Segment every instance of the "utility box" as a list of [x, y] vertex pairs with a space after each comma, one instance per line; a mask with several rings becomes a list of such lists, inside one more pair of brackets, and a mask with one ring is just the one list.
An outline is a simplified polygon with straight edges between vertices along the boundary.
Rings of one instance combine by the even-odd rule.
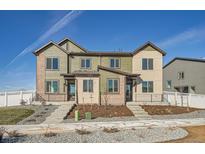
[[75, 113], [75, 121], [79, 121], [80, 119], [80, 114], [78, 110], [76, 110]]
[[91, 112], [86, 112], [85, 115], [85, 119], [90, 120], [92, 119], [92, 115]]

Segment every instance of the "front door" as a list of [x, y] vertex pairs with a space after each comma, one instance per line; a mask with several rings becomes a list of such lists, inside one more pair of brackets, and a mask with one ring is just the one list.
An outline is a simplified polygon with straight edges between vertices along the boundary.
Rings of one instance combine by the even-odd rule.
[[132, 82], [130, 81], [129, 80], [126, 84], [126, 101], [132, 101]]
[[68, 101], [74, 101], [75, 99], [75, 83], [69, 83], [68, 86]]

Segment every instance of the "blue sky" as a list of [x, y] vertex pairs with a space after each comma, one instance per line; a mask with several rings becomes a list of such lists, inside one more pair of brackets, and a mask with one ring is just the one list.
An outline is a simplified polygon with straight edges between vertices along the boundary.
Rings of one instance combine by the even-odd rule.
[[72, 39], [88, 50], [117, 50], [121, 49], [125, 51], [132, 51], [147, 41], [151, 41], [167, 52], [167, 54], [164, 58], [164, 65], [173, 58], [177, 56], [180, 57], [189, 57], [198, 58], [205, 57], [205, 11], [72, 11], [0, 11], [0, 46], [0, 91], [6, 90], [35, 89], [35, 64], [36, 60], [32, 52], [50, 40], [59, 41], [65, 37], [68, 37]]

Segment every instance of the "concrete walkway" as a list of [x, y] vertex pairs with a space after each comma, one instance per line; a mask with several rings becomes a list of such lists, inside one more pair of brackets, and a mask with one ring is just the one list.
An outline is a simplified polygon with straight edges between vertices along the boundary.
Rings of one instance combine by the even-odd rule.
[[127, 102], [126, 106], [131, 110], [135, 117], [137, 117], [141, 119], [151, 119], [151, 116], [149, 115], [148, 114], [145, 110], [144, 112], [144, 109], [135, 102]]
[[77, 130], [75, 129], [85, 129], [91, 131], [102, 129], [106, 127], [107, 128], [129, 129], [133, 128], [137, 129], [139, 128], [143, 128], [148, 129], [146, 128], [163, 127], [179, 127], [190, 126], [205, 125], [205, 118], [196, 118], [192, 119], [174, 119], [154, 120], [146, 120], [126, 121], [106, 122], [98, 122], [70, 123], [50, 124], [30, 125], [2, 125], [0, 126], [6, 128], [7, 131], [11, 131], [16, 130], [20, 133], [27, 134], [38, 134], [42, 133], [49, 132], [49, 131], [58, 133], [67, 132], [72, 132]]
[[62, 122], [63, 120], [63, 119], [72, 107], [74, 104], [74, 102], [69, 102], [66, 104], [61, 105], [52, 113], [51, 114], [48, 118], [47, 116], [46, 120], [41, 124], [57, 124]]

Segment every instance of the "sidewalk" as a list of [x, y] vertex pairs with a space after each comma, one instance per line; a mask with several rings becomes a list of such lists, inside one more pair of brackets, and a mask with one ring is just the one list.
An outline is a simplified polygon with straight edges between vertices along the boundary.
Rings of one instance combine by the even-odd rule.
[[196, 118], [194, 119], [173, 119], [153, 120], [147, 120], [127, 121], [105, 122], [88, 122], [80, 123], [82, 122], [76, 123], [70, 123], [50, 124], [30, 125], [1, 125], [0, 127], [4, 127], [9, 131], [16, 130], [20, 133], [29, 134], [37, 134], [44, 133], [50, 131], [58, 133], [65, 132], [71, 132], [76, 130], [77, 129], [84, 129], [92, 131], [102, 129], [106, 127], [107, 128], [129, 129], [133, 128], [138, 129], [136, 128], [141, 128], [160, 127], [179, 127], [190, 126], [205, 125], [205, 118]]

